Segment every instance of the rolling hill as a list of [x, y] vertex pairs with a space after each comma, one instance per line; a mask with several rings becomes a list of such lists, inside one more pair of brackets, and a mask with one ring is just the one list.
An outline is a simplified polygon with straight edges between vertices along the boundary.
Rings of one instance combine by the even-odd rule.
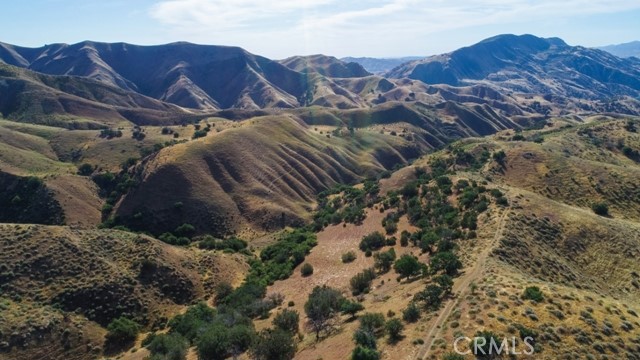
[[[498, 338], [515, 338], [521, 348], [524, 335], [534, 336], [536, 357], [552, 359], [635, 358], [640, 351], [640, 265], [640, 136], [640, 66], [636, 59], [621, 59], [602, 51], [570, 46], [560, 40], [504, 34], [453, 52], [403, 64], [384, 75], [368, 73], [363, 66], [321, 55], [273, 61], [238, 48], [177, 43], [155, 46], [86, 42], [72, 45], [58, 44], [32, 49], [0, 43], [0, 274], [0, 358], [26, 360], [36, 358], [71, 359], [114, 357], [125, 360], [164, 357], [150, 342], [171, 335], [187, 359], [197, 358], [203, 336], [240, 329], [266, 336], [277, 314], [297, 310], [300, 324], [286, 336], [296, 345], [295, 359], [348, 359], [354, 350], [354, 334], [365, 321], [402, 324], [401, 337], [374, 324], [360, 345], [386, 359], [452, 359], [454, 339], [484, 331]], [[365, 311], [334, 311], [329, 328], [315, 332], [304, 308], [312, 290], [320, 285], [330, 286]], [[122, 316], [138, 322], [141, 332], [137, 339], [115, 350], [108, 346], [108, 325]], [[417, 263], [406, 276], [394, 260], [415, 258]], [[247, 345], [219, 356], [243, 358]], [[361, 241], [376, 230], [375, 245]], [[360, 290], [362, 277], [374, 277]]]

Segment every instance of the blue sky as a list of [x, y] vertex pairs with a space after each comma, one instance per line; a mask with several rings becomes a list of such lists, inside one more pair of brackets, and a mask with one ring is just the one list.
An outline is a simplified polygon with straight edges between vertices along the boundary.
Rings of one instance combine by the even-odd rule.
[[596, 46], [640, 40], [640, 0], [364, 0], [356, 1], [334, 0], [103, 0], [26, 0], [22, 1], [5, 1], [1, 8], [0, 41], [13, 44], [34, 47], [56, 42], [72, 43], [87, 40], [110, 42], [120, 41], [137, 44], [158, 44], [179, 41], [189, 41], [193, 43], [241, 46], [251, 52], [277, 59], [293, 55], [321, 53], [340, 57], [349, 56], [397, 57], [411, 55], [429, 55], [451, 51], [494, 35], [505, 33], [528, 33], [545, 37], [559, 36], [572, 45]]

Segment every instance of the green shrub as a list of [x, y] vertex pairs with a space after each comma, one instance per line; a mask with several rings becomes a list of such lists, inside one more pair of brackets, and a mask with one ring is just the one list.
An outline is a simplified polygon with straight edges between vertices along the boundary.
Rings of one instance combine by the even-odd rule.
[[283, 280], [289, 277], [292, 273], [295, 267], [303, 262], [306, 256], [317, 243], [316, 234], [302, 230], [295, 230], [295, 231], [284, 234], [279, 241], [263, 249], [260, 254], [260, 261], [250, 261], [251, 269], [247, 279], [248, 282], [252, 282], [259, 283], [266, 286], [272, 284], [277, 280]]
[[403, 335], [402, 334], [404, 327], [401, 320], [396, 318], [388, 320], [385, 326], [385, 330], [388, 335], [391, 342], [395, 342], [402, 339]]
[[457, 274], [458, 270], [462, 268], [462, 264], [458, 257], [453, 253], [448, 251], [446, 252], [439, 252], [433, 256], [430, 260], [430, 266], [431, 270], [434, 274], [443, 271], [448, 275], [453, 276]]
[[299, 327], [299, 315], [298, 311], [285, 309], [276, 315], [273, 321], [273, 325], [277, 328], [287, 331], [293, 334], [298, 333]]
[[353, 251], [349, 251], [343, 254], [342, 255], [341, 259], [343, 263], [349, 263], [355, 261], [357, 257], [356, 255]]
[[170, 333], [168, 334], [159, 334], [154, 336], [147, 346], [152, 355], [152, 359], [161, 358], [165, 360], [184, 360], [186, 357], [188, 346], [188, 341], [178, 333]]
[[[494, 333], [489, 331], [481, 331], [476, 333], [474, 337], [471, 341], [470, 348], [475, 356], [481, 360], [488, 359], [495, 359], [497, 354], [495, 348], [496, 344], [499, 347], [502, 343], [502, 339]], [[482, 337], [484, 341], [479, 340]]]
[[86, 163], [85, 163], [78, 167], [78, 175], [85, 176], [91, 176], [94, 170], [94, 166], [90, 164]]
[[289, 360], [294, 358], [297, 348], [296, 343], [291, 333], [278, 329], [267, 329], [262, 331], [261, 331], [251, 349], [254, 359], [259, 360]]
[[394, 265], [394, 269], [400, 276], [400, 278], [408, 278], [415, 275], [419, 274], [421, 270], [421, 265], [416, 257], [411, 255], [405, 254], [396, 261]]
[[363, 310], [364, 310], [364, 306], [361, 304], [357, 302], [349, 301], [344, 301], [341, 305], [340, 311], [344, 314], [347, 314], [353, 317], [359, 312]]
[[351, 359], [354, 360], [379, 360], [380, 358], [380, 354], [377, 350], [361, 346], [358, 345], [353, 351], [352, 354]]
[[360, 327], [364, 329], [368, 329], [375, 334], [380, 334], [384, 328], [385, 324], [385, 319], [383, 313], [366, 313], [359, 316]]
[[450, 352], [452, 353], [447, 353], [443, 355], [442, 360], [465, 360], [465, 357], [462, 355], [456, 353]]
[[357, 274], [351, 278], [350, 283], [350, 287], [353, 295], [357, 295], [368, 292], [370, 288], [372, 282], [376, 275], [375, 271], [372, 269], [365, 269], [364, 271]]
[[603, 202], [599, 202], [601, 203], [595, 203], [592, 205], [592, 209], [595, 214], [602, 216], [608, 216], [609, 214], [609, 209], [607, 204]]
[[209, 326], [204, 333], [198, 337], [196, 344], [197, 348], [198, 356], [201, 359], [223, 359], [229, 356], [230, 350], [230, 345], [228, 329], [224, 325]]
[[190, 237], [194, 235], [195, 233], [195, 228], [192, 224], [184, 223], [176, 228], [174, 232], [178, 237]]
[[308, 263], [306, 263], [302, 265], [300, 271], [302, 276], [305, 277], [312, 275], [314, 271], [314, 269], [312, 265]]
[[392, 248], [388, 250], [389, 251], [376, 253], [374, 256], [374, 267], [378, 272], [383, 273], [388, 272], [391, 268], [396, 258], [395, 250]]
[[331, 319], [338, 313], [344, 300], [344, 298], [338, 290], [325, 286], [316, 286], [312, 291], [307, 301], [304, 306], [305, 312], [309, 320], [309, 324], [316, 334], [318, 340], [320, 336], [320, 332], [327, 328]]
[[420, 302], [424, 302], [424, 307], [429, 310], [435, 310], [439, 309], [442, 301], [443, 289], [438, 286], [433, 284], [430, 284], [425, 287], [425, 290], [414, 295], [414, 301]]
[[354, 332], [353, 339], [357, 346], [360, 346], [371, 349], [376, 349], [377, 347], [376, 341], [377, 341], [376, 337], [372, 330], [368, 328], [360, 327]]
[[197, 337], [201, 329], [205, 328], [214, 321], [217, 314], [215, 310], [203, 302], [190, 307], [189, 307], [185, 313], [176, 316], [168, 322], [171, 330], [180, 334], [190, 341], [194, 341]]
[[114, 320], [109, 324], [107, 328], [108, 332], [106, 336], [107, 341], [112, 344], [124, 344], [134, 342], [140, 330], [140, 326], [135, 322], [125, 317], [121, 317]]
[[523, 299], [527, 300], [531, 300], [537, 302], [541, 302], [544, 300], [544, 296], [541, 290], [536, 286], [532, 286], [526, 288], [522, 296]]
[[367, 251], [367, 250], [371, 251], [378, 250], [385, 245], [385, 238], [383, 234], [377, 231], [362, 238], [361, 243], [360, 241], [359, 248], [363, 251]]
[[403, 311], [402, 316], [403, 320], [408, 323], [413, 323], [419, 320], [421, 315], [420, 310], [415, 304], [416, 303], [411, 302]]
[[404, 326], [400, 320], [395, 318], [388, 321], [387, 322], [384, 327], [385, 332], [389, 335], [389, 339], [392, 343], [402, 339], [402, 331], [404, 330]]

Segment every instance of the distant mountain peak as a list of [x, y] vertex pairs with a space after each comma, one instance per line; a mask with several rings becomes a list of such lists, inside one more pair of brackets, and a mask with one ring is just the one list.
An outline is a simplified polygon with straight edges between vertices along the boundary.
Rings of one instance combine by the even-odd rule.
[[359, 64], [355, 62], [345, 62], [334, 57], [321, 54], [313, 54], [315, 55], [301, 56], [294, 56], [278, 61], [282, 64], [293, 70], [306, 73], [311, 72], [315, 72], [327, 77], [342, 78], [355, 78], [368, 76], [372, 74], [367, 71]]
[[447, 54], [439, 55], [406, 64], [387, 73], [388, 77], [397, 78], [406, 77], [422, 81], [429, 84], [445, 84], [453, 86], [465, 86], [479, 84], [489, 85], [504, 93], [512, 92], [530, 94], [551, 94], [569, 97], [592, 99], [626, 95], [636, 97], [640, 94], [640, 66], [636, 63], [615, 57], [600, 51], [577, 46], [570, 46], [558, 38], [542, 38], [527, 34], [523, 35], [504, 34], [489, 38]]

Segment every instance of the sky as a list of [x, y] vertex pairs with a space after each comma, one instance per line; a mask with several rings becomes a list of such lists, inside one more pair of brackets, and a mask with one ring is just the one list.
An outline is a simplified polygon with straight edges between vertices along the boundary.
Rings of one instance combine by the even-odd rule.
[[2, 0], [0, 15], [0, 41], [20, 46], [37, 47], [52, 43], [74, 43], [86, 40], [152, 45], [181, 41], [203, 44], [239, 46], [253, 53], [275, 59], [280, 59], [295, 55], [324, 54], [338, 57], [353, 56], [386, 57], [423, 56], [443, 53], [473, 44], [485, 38], [504, 33], [522, 34], [526, 33], [544, 37], [560, 37], [570, 44], [593, 47], [640, 40], [640, 1], [636, 0], [329, 0], [40, 0]]

